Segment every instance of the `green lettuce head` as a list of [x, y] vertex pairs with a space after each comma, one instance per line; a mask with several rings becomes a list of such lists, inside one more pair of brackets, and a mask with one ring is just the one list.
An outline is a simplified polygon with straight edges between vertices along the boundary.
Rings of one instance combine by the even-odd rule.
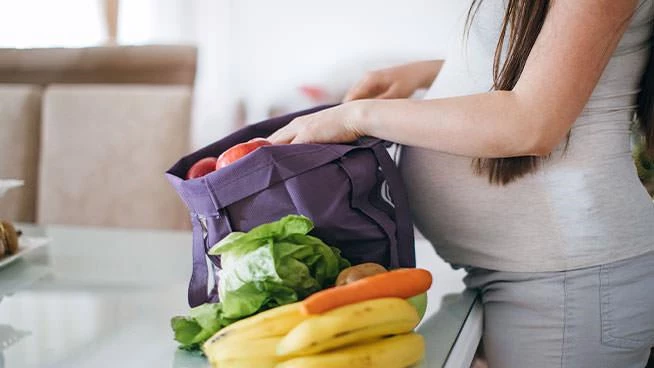
[[270, 308], [298, 301], [319, 290], [332, 286], [340, 270], [349, 266], [349, 262], [341, 257], [339, 250], [327, 245], [319, 239], [307, 234], [312, 230], [313, 224], [308, 218], [298, 215], [289, 215], [275, 222], [264, 224], [254, 228], [247, 233], [233, 232], [210, 249], [209, 254], [220, 255], [222, 268], [219, 272], [218, 292], [222, 303], [222, 317], [229, 319], [239, 319]]

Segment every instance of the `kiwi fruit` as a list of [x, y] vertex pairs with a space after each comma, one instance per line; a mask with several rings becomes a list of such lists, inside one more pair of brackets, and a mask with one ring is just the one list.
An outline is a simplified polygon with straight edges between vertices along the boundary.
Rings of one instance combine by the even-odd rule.
[[378, 274], [388, 272], [383, 266], [375, 263], [364, 263], [349, 267], [341, 271], [337, 278], [336, 282], [336, 286], [345, 285], [359, 280], [364, 278]]

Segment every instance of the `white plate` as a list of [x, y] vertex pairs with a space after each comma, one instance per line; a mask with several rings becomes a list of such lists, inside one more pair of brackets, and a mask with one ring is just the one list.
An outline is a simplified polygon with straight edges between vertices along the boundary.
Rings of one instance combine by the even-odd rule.
[[9, 179], [0, 179], [0, 198], [10, 189], [19, 187], [23, 185], [25, 183], [21, 180]]
[[0, 258], [0, 269], [6, 266], [27, 254], [32, 251], [49, 243], [51, 239], [42, 237], [26, 237], [22, 236], [20, 239], [20, 243], [19, 245], [18, 252], [12, 255]]

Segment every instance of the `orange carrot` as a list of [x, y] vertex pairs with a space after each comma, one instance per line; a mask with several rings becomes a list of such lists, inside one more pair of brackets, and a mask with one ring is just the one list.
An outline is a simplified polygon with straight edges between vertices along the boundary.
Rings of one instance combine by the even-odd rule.
[[367, 300], [390, 297], [409, 298], [424, 293], [430, 288], [432, 281], [432, 275], [428, 270], [412, 268], [394, 270], [364, 278], [348, 284], [323, 290], [308, 297], [301, 303], [301, 309], [304, 314], [320, 314], [339, 307]]

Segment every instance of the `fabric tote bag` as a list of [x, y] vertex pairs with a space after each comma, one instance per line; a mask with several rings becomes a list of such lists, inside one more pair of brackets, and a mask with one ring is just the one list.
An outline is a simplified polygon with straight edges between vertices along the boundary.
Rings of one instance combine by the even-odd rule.
[[353, 264], [376, 262], [388, 268], [415, 267], [415, 259], [413, 225], [409, 211], [406, 192], [397, 167], [386, 149], [386, 142], [376, 139], [365, 138], [350, 144], [303, 144], [263, 146], [225, 167], [196, 179], [184, 180], [188, 169], [197, 161], [206, 157], [216, 157], [232, 146], [257, 137], [266, 137], [299, 116], [321, 110], [330, 106], [322, 106], [275, 118], [248, 126], [212, 144], [182, 158], [166, 172], [166, 176], [188, 208], [193, 228], [193, 267], [188, 296], [191, 307], [217, 300], [216, 279], [220, 264], [220, 257], [207, 255], [209, 249], [232, 231], [247, 231], [261, 224], [278, 220], [288, 214], [301, 214], [311, 219], [316, 226], [311, 233], [329, 245], [339, 248], [343, 256]]

